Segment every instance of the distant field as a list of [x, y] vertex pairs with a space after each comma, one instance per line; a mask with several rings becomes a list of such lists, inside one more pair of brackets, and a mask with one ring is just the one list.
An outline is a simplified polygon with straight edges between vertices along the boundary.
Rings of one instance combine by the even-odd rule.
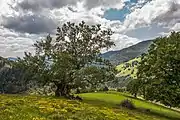
[[62, 98], [49, 97], [35, 96], [10, 95], [0, 95], [0, 120], [180, 120], [180, 113], [177, 112], [170, 109], [164, 108], [164, 107], [149, 103], [144, 101], [133, 99], [132, 100], [137, 107], [148, 108], [152, 109], [150, 113], [143, 112], [138, 110], [128, 110], [124, 108], [119, 107], [118, 104], [123, 100], [128, 98], [118, 93], [114, 92], [115, 93], [91, 93], [81, 94], [84, 100], [81, 102], [73, 101]]
[[[141, 58], [135, 58], [127, 62], [121, 64], [116, 67], [116, 68], [119, 72], [117, 76], [126, 76], [130, 75], [132, 78], [136, 78], [137, 69], [137, 65], [133, 65], [133, 62], [136, 61], [140, 62], [141, 60]], [[126, 65], [127, 63], [127, 67]]]

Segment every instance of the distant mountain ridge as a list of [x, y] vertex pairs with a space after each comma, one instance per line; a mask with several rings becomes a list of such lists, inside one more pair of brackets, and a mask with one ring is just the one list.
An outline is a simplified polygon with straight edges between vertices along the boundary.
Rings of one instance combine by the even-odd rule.
[[104, 58], [110, 60], [111, 63], [115, 65], [118, 65], [124, 62], [126, 62], [139, 56], [142, 54], [147, 52], [149, 47], [153, 41], [154, 40], [146, 40], [148, 41], [143, 41], [139, 43], [123, 49], [122, 50], [112, 51], [107, 52], [101, 55]]
[[[153, 41], [154, 40], [146, 40], [148, 41], [143, 41], [129, 47], [125, 48], [121, 50], [113, 51], [109, 51], [105, 53], [101, 54], [102, 57], [106, 59], [110, 60], [111, 63], [115, 65], [118, 65], [122, 63], [126, 62], [135, 58], [141, 55], [142, 54], [147, 52], [150, 45]], [[9, 57], [5, 59], [12, 61], [14, 61], [18, 59], [14, 57], [13, 57]]]

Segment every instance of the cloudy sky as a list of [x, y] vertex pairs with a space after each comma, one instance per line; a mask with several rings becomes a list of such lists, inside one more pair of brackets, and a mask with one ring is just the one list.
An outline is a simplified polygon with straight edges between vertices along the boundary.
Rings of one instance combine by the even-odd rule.
[[0, 0], [0, 56], [6, 57], [10, 57], [23, 56], [24, 51], [33, 51], [32, 44], [36, 41], [41, 39], [48, 34], [54, 34], [57, 26], [60, 26], [64, 23], [69, 21], [77, 23], [83, 20], [89, 24], [101, 24], [105, 27], [110, 28], [115, 32], [112, 38], [117, 45], [111, 50], [118, 50], [129, 46], [137, 43], [141, 41], [152, 39], [158, 36], [162, 36], [166, 35], [171, 31], [176, 31], [180, 30], [180, 0]]

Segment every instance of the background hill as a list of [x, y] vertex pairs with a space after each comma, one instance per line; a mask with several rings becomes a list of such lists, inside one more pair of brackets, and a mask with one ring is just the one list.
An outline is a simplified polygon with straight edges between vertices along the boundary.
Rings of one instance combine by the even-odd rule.
[[139, 56], [138, 58], [134, 58], [134, 59], [127, 61], [129, 62], [122, 63], [115, 68], [117, 69], [119, 73], [116, 75], [120, 77], [121, 76], [129, 76], [133, 78], [134, 78], [138, 77], [136, 75], [137, 71], [137, 67], [138, 65], [141, 60], [141, 59]]
[[103, 54], [102, 55], [103, 58], [110, 60], [110, 61], [113, 65], [117, 66], [116, 68], [118, 72], [119, 73], [115, 76], [117, 77], [116, 81], [113, 82], [110, 86], [114, 88], [122, 88], [127, 86], [130, 81], [136, 78], [137, 68], [138, 65], [141, 60], [140, 55], [147, 52], [150, 45], [153, 41], [154, 40], [147, 40], [149, 41], [144, 41], [137, 44], [121, 50], [115, 51], [110, 51]]
[[141, 60], [141, 59], [142, 58], [139, 57], [135, 58], [131, 60], [130, 60], [127, 62], [122, 63], [116, 67], [116, 69], [118, 72], [117, 76], [116, 74], [117, 80], [115, 83], [116, 84], [113, 84], [115, 88], [119, 88], [117, 87], [121, 88], [126, 87], [131, 80], [136, 79], [137, 75], [137, 67], [139, 63]]
[[110, 51], [103, 54], [102, 55], [103, 58], [110, 60], [111, 63], [115, 65], [118, 65], [124, 62], [126, 62], [135, 58], [148, 51], [148, 47], [149, 47], [153, 40], [146, 40], [148, 41], [144, 41], [137, 44], [121, 50], [115, 51]]

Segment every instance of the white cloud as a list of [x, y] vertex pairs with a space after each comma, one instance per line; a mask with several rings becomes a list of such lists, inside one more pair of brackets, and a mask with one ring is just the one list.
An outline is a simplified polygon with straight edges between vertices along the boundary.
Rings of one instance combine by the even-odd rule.
[[111, 50], [119, 50], [121, 48], [122, 49], [128, 47], [137, 43], [141, 41], [140, 40], [136, 38], [129, 37], [126, 35], [115, 33], [116, 34], [112, 35], [112, 39], [113, 39], [116, 45], [117, 46], [112, 47]]
[[171, 29], [171, 30], [176, 31], [180, 31], [180, 23], [176, 23]]
[[141, 8], [135, 9], [132, 13], [127, 16], [125, 21], [124, 24], [128, 29], [134, 29], [140, 27], [148, 26], [152, 24], [153, 23], [162, 23], [164, 25], [169, 25], [173, 24], [179, 20], [180, 18], [180, 2], [179, 4], [178, 0], [151, 0], [153, 1], [149, 2], [146, 4]]
[[[59, 2], [57, 0], [53, 0], [50, 5], [46, 3], [50, 2], [50, 1], [46, 0], [46, 1], [39, 0], [35, 2], [35, 0], [30, 1], [28, 0], [15, 0], [14, 2], [10, 0], [8, 2], [4, 0], [1, 5], [0, 9], [5, 9], [5, 8], [9, 11], [6, 11], [0, 12], [1, 23], [0, 36], [1, 41], [0, 42], [0, 56], [8, 57], [10, 56], [14, 57], [19, 56], [23, 56], [24, 51], [33, 51], [33, 49], [32, 45], [35, 41], [39, 39], [39, 36], [45, 36], [43, 32], [47, 33], [54, 30], [56, 29], [50, 27], [54, 26], [54, 22], [57, 26], [62, 26], [60, 25], [64, 23], [69, 21], [78, 23], [82, 21], [83, 20], [89, 24], [102, 24], [103, 26], [110, 27], [112, 26], [113, 30], [119, 31], [117, 30], [118, 26], [114, 25], [117, 23], [117, 25], [121, 23], [116, 22], [112, 22], [103, 18], [102, 17], [105, 11], [107, 6], [116, 8], [121, 9], [123, 4], [120, 0], [118, 6], [116, 6], [115, 2], [118, 2], [115, 0], [111, 5], [109, 1], [104, 0], [100, 0], [97, 6], [94, 2], [93, 0], [91, 6], [88, 1], [80, 2], [76, 4], [71, 1], [73, 0], [71, 0], [64, 2]], [[41, 16], [46, 16], [50, 17], [52, 22], [44, 17]], [[59, 8], [57, 8], [57, 5], [53, 4], [57, 1], [59, 6], [62, 6]], [[38, 6], [42, 6], [39, 9]], [[53, 10], [53, 5], [55, 5], [54, 8]], [[121, 48], [121, 46], [118, 47]], [[79, 1], [81, 0], [76, 0]]]
[[0, 28], [0, 33], [3, 33], [0, 36], [0, 55], [4, 57], [15, 57], [19, 56], [22, 57], [24, 52], [27, 51], [33, 51], [33, 49], [32, 44], [34, 43], [33, 39], [30, 39], [34, 37], [32, 36], [29, 37], [29, 38], [14, 32], [8, 30], [3, 28]]
[[[37, 40], [39, 40], [40, 36], [43, 37], [50, 32], [54, 33], [55, 27], [60, 26], [64, 23], [69, 21], [77, 23], [81, 22], [83, 20], [89, 24], [100, 24], [106, 28], [111, 28], [115, 33], [112, 38], [116, 45], [112, 50], [116, 50], [124, 48], [136, 43], [140, 41], [140, 38], [143, 38], [146, 34], [145, 33], [146, 29], [143, 29], [143, 34], [138, 33], [138, 28], [147, 27], [147, 29], [152, 28], [147, 32], [151, 32], [149, 36], [150, 37], [156, 36], [161, 33], [166, 32], [169, 30], [179, 30], [180, 26], [180, 0], [139, 0], [137, 4], [132, 8], [132, 12], [126, 18], [124, 22], [116, 21], [111, 21], [103, 18], [105, 11], [111, 8], [113, 8], [121, 10], [125, 4], [123, 3], [129, 0], [68, 0], [64, 1], [60, 0], [0, 0], [0, 55], [5, 57], [10, 56], [22, 56], [24, 51], [33, 51], [33, 47], [31, 45]], [[153, 24], [161, 25], [160, 30], [156, 27], [152, 27]], [[157, 31], [157, 34], [155, 34], [151, 31]], [[138, 37], [142, 35], [143, 37]], [[163, 29], [166, 27], [166, 30]]]
[[167, 11], [168, 13], [168, 7], [169, 7], [167, 3], [168, 0], [155, 0], [153, 1], [152, 1], [148, 3], [141, 8], [135, 9], [131, 14], [127, 15], [126, 19], [124, 23], [125, 26], [129, 29], [134, 29], [138, 27], [142, 27], [150, 25], [153, 21], [154, 20], [160, 15], [165, 14]]

